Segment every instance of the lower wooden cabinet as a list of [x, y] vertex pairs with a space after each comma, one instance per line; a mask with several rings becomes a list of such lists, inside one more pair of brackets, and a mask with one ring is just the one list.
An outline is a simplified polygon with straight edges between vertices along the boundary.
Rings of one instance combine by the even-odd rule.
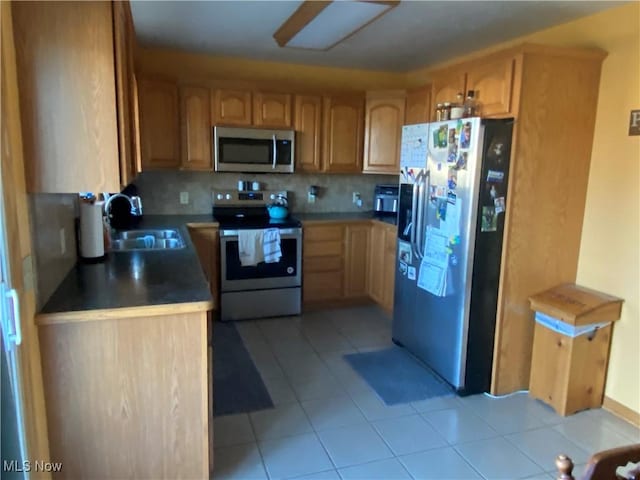
[[303, 243], [303, 303], [307, 308], [335, 303], [373, 300], [388, 311], [392, 311], [395, 267], [396, 227], [375, 221], [355, 221], [351, 222], [329, 222], [304, 224]]
[[378, 304], [383, 308], [390, 312], [393, 308], [396, 258], [396, 246], [397, 242], [396, 233], [396, 226], [375, 221], [373, 221], [371, 228], [369, 252], [368, 295]]
[[189, 226], [189, 231], [191, 240], [195, 248], [207, 279], [209, 283], [212, 296], [214, 300], [214, 310], [219, 309], [219, 285], [220, 265], [219, 242], [219, 228], [211, 226]]

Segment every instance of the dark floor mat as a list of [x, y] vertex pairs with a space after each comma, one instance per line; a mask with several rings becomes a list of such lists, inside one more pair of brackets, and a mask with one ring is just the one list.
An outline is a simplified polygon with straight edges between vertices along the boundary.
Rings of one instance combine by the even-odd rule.
[[345, 359], [354, 369], [373, 389], [382, 400], [388, 405], [412, 402], [453, 393], [452, 388], [438, 377], [429, 369], [414, 358], [400, 347], [392, 347], [384, 350], [343, 355]]
[[273, 403], [260, 375], [236, 328], [232, 322], [215, 322], [213, 331], [214, 373], [214, 415], [218, 416], [241, 413], [245, 413], [274, 407]]

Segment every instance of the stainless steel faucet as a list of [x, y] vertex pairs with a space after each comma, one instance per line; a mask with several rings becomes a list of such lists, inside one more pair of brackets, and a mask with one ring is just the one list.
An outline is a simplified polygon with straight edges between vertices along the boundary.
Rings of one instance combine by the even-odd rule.
[[142, 215], [142, 204], [141, 200], [139, 196], [134, 196], [130, 197], [122, 193], [119, 193], [112, 195], [108, 193], [102, 193], [105, 199], [104, 206], [104, 214], [109, 224], [111, 220], [111, 215], [110, 211], [111, 203], [114, 199], [119, 198], [125, 198], [129, 203], [131, 207], [131, 215], [138, 216]]

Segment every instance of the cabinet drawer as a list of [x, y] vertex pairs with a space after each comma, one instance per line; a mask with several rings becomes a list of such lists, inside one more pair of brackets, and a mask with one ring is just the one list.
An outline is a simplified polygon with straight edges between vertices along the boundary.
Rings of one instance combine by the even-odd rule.
[[323, 226], [304, 227], [303, 233], [306, 246], [306, 241], [326, 241], [331, 240], [342, 241], [343, 237], [343, 231], [344, 227], [341, 225], [321, 225]]
[[343, 253], [343, 244], [341, 240], [339, 241], [309, 242], [305, 242], [303, 246], [303, 258], [331, 256], [341, 256]]
[[305, 302], [341, 298], [343, 295], [343, 272], [338, 271], [332, 272], [317, 272], [305, 273], [303, 284], [303, 297]]
[[342, 257], [334, 256], [319, 257], [310, 257], [304, 259], [303, 268], [303, 274], [305, 275], [309, 272], [316, 272], [339, 271], [343, 271], [343, 261]]

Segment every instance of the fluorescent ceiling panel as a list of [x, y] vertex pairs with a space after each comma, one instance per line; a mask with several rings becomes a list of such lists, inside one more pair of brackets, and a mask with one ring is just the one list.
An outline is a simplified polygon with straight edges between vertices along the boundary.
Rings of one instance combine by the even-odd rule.
[[366, 25], [392, 7], [388, 4], [357, 1], [334, 1], [323, 10], [287, 43], [286, 47], [323, 50], [327, 50], [345, 38]]

